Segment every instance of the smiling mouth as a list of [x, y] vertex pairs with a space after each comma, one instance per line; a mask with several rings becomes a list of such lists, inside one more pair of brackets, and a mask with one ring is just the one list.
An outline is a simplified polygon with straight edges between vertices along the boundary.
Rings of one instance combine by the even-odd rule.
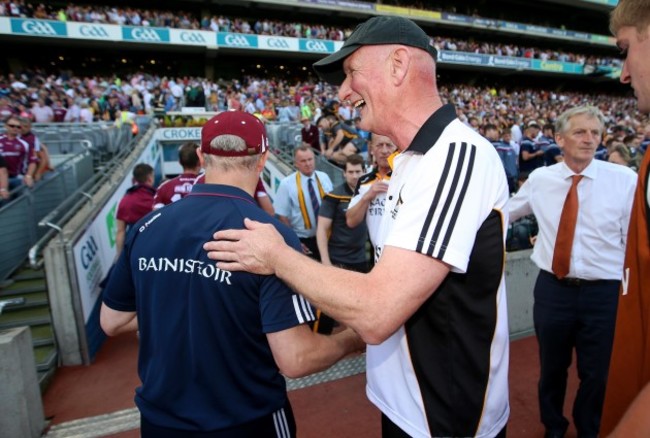
[[359, 109], [363, 106], [365, 106], [365, 101], [364, 99], [360, 99], [354, 103], [354, 107], [355, 109]]

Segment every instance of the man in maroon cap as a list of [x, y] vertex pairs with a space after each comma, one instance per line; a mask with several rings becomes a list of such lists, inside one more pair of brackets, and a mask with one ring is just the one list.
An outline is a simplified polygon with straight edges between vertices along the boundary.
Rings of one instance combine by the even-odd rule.
[[139, 370], [142, 386], [136, 389], [136, 403], [141, 413], [141, 436], [146, 437], [296, 437], [296, 426], [287, 396], [284, 376], [299, 377], [326, 368], [350, 352], [362, 349], [364, 344], [350, 328], [332, 337], [313, 333], [307, 323], [314, 320], [314, 311], [308, 302], [276, 277], [218, 269], [202, 249], [202, 245], [216, 229], [242, 228], [245, 216], [268, 223], [280, 232], [284, 241], [296, 251], [300, 250], [300, 241], [290, 229], [261, 210], [254, 201], [253, 194], [268, 153], [268, 140], [263, 124], [255, 116], [242, 112], [224, 112], [209, 120], [202, 129], [199, 156], [206, 171], [204, 184], [196, 184], [186, 197], [148, 215], [134, 226], [104, 291], [100, 322], [108, 335], [139, 329]]

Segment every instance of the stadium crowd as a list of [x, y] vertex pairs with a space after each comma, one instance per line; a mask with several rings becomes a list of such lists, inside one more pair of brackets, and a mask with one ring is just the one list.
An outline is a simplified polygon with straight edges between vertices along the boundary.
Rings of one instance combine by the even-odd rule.
[[[218, 32], [232, 32], [248, 34], [300, 37], [341, 41], [349, 35], [352, 29], [327, 26], [321, 24], [289, 22], [266, 19], [252, 19], [219, 15], [200, 17], [191, 13], [182, 11], [158, 11], [95, 5], [91, 6], [70, 4], [65, 8], [57, 9], [48, 4], [32, 4], [21, 0], [0, 3], [0, 16], [28, 17], [57, 20], [139, 26], [164, 27], [208, 30]], [[615, 57], [590, 55], [518, 44], [501, 43], [457, 38], [446, 36], [435, 36], [434, 41], [437, 49], [484, 54], [577, 63], [598, 66], [621, 67], [621, 60]]]

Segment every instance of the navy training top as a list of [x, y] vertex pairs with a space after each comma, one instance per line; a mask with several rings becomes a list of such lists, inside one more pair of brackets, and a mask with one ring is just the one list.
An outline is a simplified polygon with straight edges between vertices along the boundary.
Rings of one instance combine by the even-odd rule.
[[250, 195], [233, 186], [198, 184], [185, 198], [149, 214], [137, 223], [128, 234], [123, 251], [111, 275], [103, 297], [106, 306], [119, 311], [137, 311], [140, 340], [138, 371], [142, 384], [136, 391], [136, 403], [144, 418], [159, 426], [191, 431], [211, 431], [235, 426], [268, 415], [284, 406], [287, 400], [285, 381], [275, 362], [265, 334], [280, 331], [314, 320], [312, 306], [276, 277], [219, 270], [201, 246], [219, 229], [243, 228], [244, 217], [272, 224], [279, 230], [288, 244], [299, 251], [300, 243], [293, 231], [261, 210]]

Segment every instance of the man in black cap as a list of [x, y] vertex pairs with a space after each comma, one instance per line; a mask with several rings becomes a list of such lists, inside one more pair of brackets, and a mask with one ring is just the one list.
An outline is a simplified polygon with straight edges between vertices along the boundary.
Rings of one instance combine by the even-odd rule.
[[400, 152], [392, 161], [393, 170], [377, 245], [377, 263], [369, 274], [356, 273], [318, 264], [288, 248], [272, 227], [249, 220], [245, 222], [247, 230], [231, 230], [215, 233], [216, 240], [203, 245], [221, 269], [246, 270], [279, 276], [310, 299], [314, 305], [357, 332], [367, 343], [367, 396], [382, 412], [383, 437], [469, 437], [503, 437], [509, 414], [507, 373], [508, 369], [508, 327], [504, 276], [505, 206], [509, 196], [505, 173], [493, 171], [502, 165], [493, 145], [459, 120], [452, 105], [443, 105], [436, 84], [436, 51], [428, 35], [412, 21], [396, 16], [373, 17], [357, 27], [340, 50], [313, 65], [322, 79], [340, 86], [339, 99], [349, 101], [361, 114], [360, 128], [391, 138]]

